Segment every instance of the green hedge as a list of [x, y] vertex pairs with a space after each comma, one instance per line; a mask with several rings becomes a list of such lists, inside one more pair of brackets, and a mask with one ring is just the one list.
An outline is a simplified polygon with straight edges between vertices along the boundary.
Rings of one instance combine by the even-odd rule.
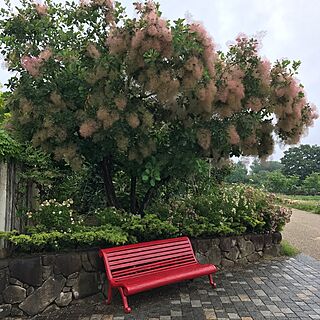
[[62, 232], [56, 231], [32, 233], [28, 234], [19, 234], [16, 232], [0, 232], [0, 238], [7, 240], [12, 245], [16, 251], [27, 252], [56, 251], [68, 248], [75, 248], [73, 249], [101, 246], [121, 245], [130, 242], [134, 242], [134, 238], [130, 238], [128, 234], [119, 228], [111, 225], [107, 225], [99, 227], [83, 227], [77, 231], [69, 232]]
[[[84, 217], [78, 216], [71, 208], [73, 203], [71, 199], [59, 202], [54, 199], [44, 201], [36, 212], [27, 212], [26, 217], [33, 226], [27, 228], [26, 234], [8, 233], [0, 233], [0, 237], [4, 238], [13, 245], [16, 250], [31, 252], [38, 251], [47, 251], [98, 246], [108, 246], [180, 236], [184, 235], [195, 238], [237, 235], [248, 233], [261, 233], [281, 231], [285, 223], [289, 221], [292, 211], [275, 204], [275, 196], [244, 185], [226, 185], [213, 188], [205, 194], [173, 198], [168, 201], [157, 201], [144, 216], [129, 213], [110, 207], [96, 210], [91, 216]], [[88, 226], [89, 222], [93, 226]]]

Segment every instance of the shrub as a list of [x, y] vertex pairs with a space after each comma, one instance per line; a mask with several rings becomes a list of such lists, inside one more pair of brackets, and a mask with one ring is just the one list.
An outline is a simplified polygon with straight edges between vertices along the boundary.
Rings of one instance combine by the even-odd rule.
[[109, 224], [120, 227], [123, 230], [132, 236], [138, 241], [145, 241], [157, 239], [170, 237], [179, 235], [179, 229], [175, 226], [169, 221], [161, 220], [157, 215], [153, 214], [147, 214], [144, 216], [129, 214], [121, 210], [118, 210], [114, 208], [107, 208], [103, 209], [98, 209], [95, 213], [99, 223], [103, 225], [105, 224]]
[[51, 200], [46, 200], [42, 203], [40, 205], [39, 209], [34, 212], [30, 211], [26, 213], [27, 218], [35, 225], [38, 230], [49, 231], [70, 232], [75, 229], [76, 226], [82, 224], [83, 220], [78, 217], [72, 208], [73, 200], [71, 199], [61, 202], [59, 202], [55, 199], [49, 199]]
[[27, 251], [58, 250], [66, 248], [72, 248], [114, 245], [173, 237], [184, 235], [192, 237], [207, 237], [227, 235], [238, 235], [246, 233], [258, 233], [280, 231], [291, 216], [291, 210], [275, 205], [275, 195], [266, 193], [260, 190], [243, 185], [221, 185], [213, 187], [202, 194], [190, 194], [173, 198], [168, 201], [159, 199], [144, 216], [128, 213], [122, 210], [111, 207], [96, 210], [94, 216], [88, 217], [87, 222], [95, 225], [91, 226], [84, 226], [71, 209], [72, 200], [68, 200], [60, 203], [55, 200], [45, 201], [35, 213], [27, 213], [36, 225], [28, 228], [28, 234], [6, 233], [0, 234], [0, 238], [4, 238], [16, 246], [20, 251]]
[[223, 235], [240, 234], [252, 232], [256, 233], [277, 231], [281, 229], [291, 216], [291, 211], [274, 205], [274, 195], [267, 194], [261, 190], [243, 185], [224, 185], [211, 188], [209, 192], [198, 195], [190, 195], [187, 197], [180, 197], [164, 203], [160, 202], [152, 206], [151, 211], [157, 214], [161, 219], [172, 223], [172, 225], [177, 226], [180, 234], [185, 234], [193, 237], [219, 235]]
[[101, 247], [124, 244], [128, 242], [134, 242], [134, 238], [130, 237], [125, 231], [121, 230], [121, 228], [109, 225], [98, 227], [82, 227], [75, 231], [71, 232], [49, 231], [51, 232], [38, 232], [26, 234], [19, 234], [16, 232], [4, 232], [0, 233], [0, 238], [7, 240], [9, 244], [13, 244], [16, 251], [29, 252], [52, 251], [60, 250], [68, 248], [84, 248], [101, 246]]

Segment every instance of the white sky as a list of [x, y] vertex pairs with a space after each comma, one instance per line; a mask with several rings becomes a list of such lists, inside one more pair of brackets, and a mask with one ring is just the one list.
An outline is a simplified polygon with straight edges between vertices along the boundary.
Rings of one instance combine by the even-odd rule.
[[[320, 0], [314, 0], [198, 0], [194, 1], [188, 0], [159, 0], [163, 16], [171, 20], [184, 17], [186, 13], [191, 14], [194, 20], [202, 21], [205, 26], [221, 49], [226, 51], [226, 43], [230, 40], [234, 40], [239, 32], [243, 32], [249, 35], [253, 35], [261, 31], [265, 31], [266, 35], [263, 40], [262, 55], [273, 61], [279, 58], [288, 58], [302, 61], [298, 77], [304, 85], [309, 101], [316, 104], [320, 111], [320, 78], [318, 72], [320, 72]], [[301, 143], [316, 144], [320, 145], [320, 120], [317, 120], [314, 127], [310, 129], [308, 135], [302, 139]], [[284, 149], [278, 147], [272, 158], [276, 160], [281, 159]], [[5, 83], [9, 75], [5, 70], [0, 69], [0, 82]], [[131, 3], [136, 1], [125, 0], [121, 3], [130, 10], [127, 12], [133, 12]], [[3, 7], [3, 0], [0, 0], [0, 7]]]

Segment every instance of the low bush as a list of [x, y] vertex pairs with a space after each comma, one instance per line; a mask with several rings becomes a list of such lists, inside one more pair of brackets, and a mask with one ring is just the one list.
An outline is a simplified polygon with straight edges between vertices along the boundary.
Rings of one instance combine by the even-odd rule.
[[163, 220], [158, 216], [154, 214], [147, 214], [142, 217], [139, 215], [135, 215], [113, 208], [108, 208], [96, 210], [95, 214], [97, 218], [98, 223], [102, 225], [109, 224], [120, 228], [132, 236], [135, 241], [145, 241], [164, 238], [170, 237], [177, 236], [182, 234], [177, 226], [173, 225], [171, 221]]
[[26, 214], [27, 219], [39, 230], [45, 231], [49, 231], [70, 232], [76, 228], [74, 227], [81, 225], [83, 221], [76, 213], [72, 208], [73, 200], [69, 199], [59, 202], [55, 199], [50, 199], [43, 202], [35, 212], [28, 211]]
[[289, 220], [291, 215], [291, 210], [282, 207], [274, 204], [274, 194], [269, 194], [257, 189], [243, 185], [223, 185], [215, 188], [211, 188], [208, 193], [184, 198], [174, 199], [166, 203], [160, 203], [152, 207], [151, 211], [157, 214], [162, 220], [171, 221], [171, 223], [179, 228], [179, 232], [194, 237], [229, 235], [237, 235], [245, 233], [256, 233], [280, 231]]
[[130, 237], [127, 233], [120, 228], [109, 225], [98, 227], [83, 227], [71, 232], [49, 231], [51, 232], [39, 232], [23, 234], [19, 234], [15, 232], [4, 232], [0, 233], [0, 238], [4, 239], [10, 244], [14, 246], [14, 250], [20, 252], [30, 252], [53, 251], [74, 248], [74, 249], [95, 247], [100, 246], [104, 247], [108, 246], [124, 244], [128, 242], [134, 242], [134, 238]]
[[280, 231], [291, 216], [291, 210], [275, 204], [275, 196], [254, 188], [243, 185], [221, 185], [217, 187], [213, 187], [202, 194], [186, 194], [185, 196], [173, 197], [166, 201], [159, 199], [152, 205], [144, 215], [133, 214], [111, 207], [96, 210], [91, 216], [87, 216], [84, 222], [72, 209], [72, 201], [68, 200], [60, 203], [53, 199], [41, 204], [39, 210], [33, 213], [27, 212], [28, 220], [33, 222], [33, 226], [28, 226], [26, 234], [4, 233], [0, 236], [16, 246], [18, 250], [25, 251], [59, 250], [67, 248], [72, 248], [115, 245], [120, 244], [145, 241], [186, 235], [192, 237], [206, 237], [232, 235], [238, 235], [246, 233], [259, 233]]

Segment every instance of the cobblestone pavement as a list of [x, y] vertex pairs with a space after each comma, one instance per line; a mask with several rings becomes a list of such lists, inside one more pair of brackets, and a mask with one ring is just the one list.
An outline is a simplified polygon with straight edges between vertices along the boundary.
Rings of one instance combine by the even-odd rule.
[[132, 308], [132, 313], [128, 315], [124, 314], [118, 293], [111, 305], [104, 305], [99, 296], [78, 302], [64, 309], [55, 311], [48, 315], [43, 315], [33, 318], [37, 320], [115, 320], [185, 320], [240, 319], [244, 320], [255, 319], [320, 319], [320, 262], [301, 256], [296, 258], [282, 258], [274, 260], [260, 262], [241, 269], [219, 272], [217, 276], [217, 289], [212, 289], [209, 285], [207, 278], [203, 278], [160, 288], [129, 297], [129, 304]]

